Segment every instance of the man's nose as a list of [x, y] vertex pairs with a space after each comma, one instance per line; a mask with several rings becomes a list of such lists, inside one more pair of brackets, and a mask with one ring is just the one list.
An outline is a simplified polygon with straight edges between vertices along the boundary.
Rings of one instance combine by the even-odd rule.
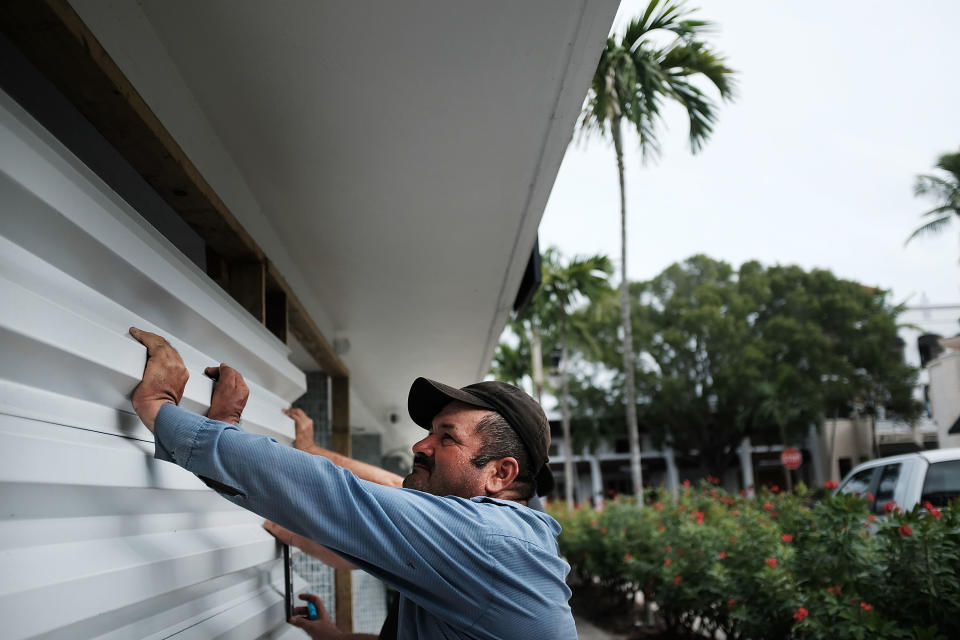
[[432, 435], [428, 435], [413, 445], [412, 450], [415, 453], [421, 453], [428, 456], [432, 455], [434, 446], [432, 440]]

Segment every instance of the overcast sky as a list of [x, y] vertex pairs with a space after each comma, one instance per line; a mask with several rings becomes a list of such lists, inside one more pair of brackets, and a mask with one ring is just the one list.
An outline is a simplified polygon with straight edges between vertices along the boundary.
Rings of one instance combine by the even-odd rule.
[[[746, 260], [827, 268], [839, 276], [892, 290], [894, 303], [960, 304], [960, 219], [937, 237], [915, 239], [905, 248], [903, 242], [934, 202], [912, 196], [915, 174], [931, 171], [939, 154], [960, 150], [960, 1], [820, 0], [700, 0], [698, 17], [715, 22], [719, 31], [709, 39], [738, 73], [738, 99], [721, 107], [715, 132], [699, 155], [690, 155], [683, 112], [668, 111], [660, 158], [642, 166], [635, 137], [627, 141], [628, 265], [630, 279], [649, 279], [672, 263], [700, 252], [738, 266]], [[570, 145], [540, 227], [541, 249], [556, 245], [566, 256], [602, 253], [619, 260], [619, 203], [613, 145], [596, 139]], [[640, 14], [646, 2], [624, 1], [617, 24]]]

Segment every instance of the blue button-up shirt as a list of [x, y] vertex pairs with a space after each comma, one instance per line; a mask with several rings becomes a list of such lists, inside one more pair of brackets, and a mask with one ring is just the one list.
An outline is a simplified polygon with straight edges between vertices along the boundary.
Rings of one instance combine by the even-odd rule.
[[568, 602], [570, 591], [564, 582], [570, 566], [558, 555], [556, 539], [561, 527], [552, 517], [514, 502], [482, 497], [471, 498], [441, 497], [414, 490], [392, 488], [364, 481], [327, 460], [280, 444], [268, 437], [250, 434], [233, 425], [207, 419], [168, 403], [162, 407], [155, 421], [156, 458], [176, 463], [197, 475], [232, 502], [329, 548], [393, 587], [401, 594], [398, 638], [410, 640], [457, 639], [510, 639], [575, 640], [577, 636]]

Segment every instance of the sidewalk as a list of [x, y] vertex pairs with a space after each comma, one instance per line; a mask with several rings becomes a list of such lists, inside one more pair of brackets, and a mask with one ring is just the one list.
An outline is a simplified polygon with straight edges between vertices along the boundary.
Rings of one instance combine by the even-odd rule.
[[574, 616], [577, 631], [579, 640], [626, 640], [627, 636], [612, 634], [602, 630], [580, 617]]

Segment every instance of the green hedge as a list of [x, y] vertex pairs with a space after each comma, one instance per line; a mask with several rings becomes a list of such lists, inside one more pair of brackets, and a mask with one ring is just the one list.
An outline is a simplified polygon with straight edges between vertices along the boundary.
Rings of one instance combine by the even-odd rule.
[[660, 620], [672, 634], [725, 632], [727, 638], [776, 639], [879, 639], [892, 638], [960, 639], [960, 510], [956, 503], [939, 511], [931, 505], [878, 518], [870, 516], [863, 498], [809, 491], [802, 486], [792, 494], [763, 491], [753, 499], [732, 495], [703, 482], [699, 487], [684, 487], [678, 499], [662, 495], [639, 507], [632, 497], [614, 498], [600, 512], [584, 506], [568, 510], [565, 503], [551, 502], [547, 510], [563, 525], [559, 548], [571, 566], [572, 583], [592, 592], [592, 607], [630, 609], [638, 591], [657, 604]]

